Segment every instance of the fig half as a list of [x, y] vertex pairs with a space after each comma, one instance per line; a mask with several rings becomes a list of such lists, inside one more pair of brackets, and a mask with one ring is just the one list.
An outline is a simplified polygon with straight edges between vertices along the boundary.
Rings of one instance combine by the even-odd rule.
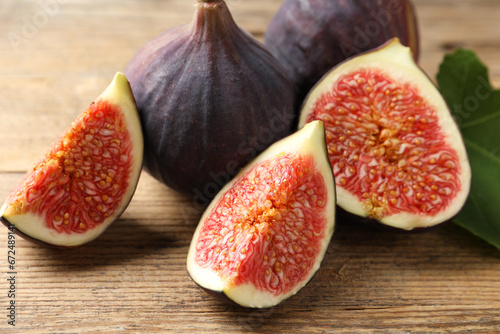
[[468, 157], [460, 131], [446, 103], [435, 86], [414, 61], [410, 49], [402, 45], [396, 37], [379, 48], [347, 60], [333, 69], [311, 90], [302, 108], [299, 127], [316, 120], [322, 120], [325, 124], [329, 157], [335, 176], [337, 187], [338, 205], [346, 211], [356, 215], [373, 219], [390, 226], [406, 230], [429, 227], [448, 220], [457, 214], [464, 204], [470, 190], [471, 172]]
[[273, 306], [298, 292], [312, 277], [319, 268], [334, 230], [335, 204], [334, 179], [326, 150], [323, 122], [311, 122], [298, 132], [272, 145], [244, 168], [221, 191], [213, 200], [203, 215], [192, 239], [187, 259], [187, 269], [193, 280], [203, 288], [221, 293], [240, 306], [260, 308]]
[[13, 225], [17, 233], [31, 240], [55, 246], [68, 247], [81, 245], [94, 239], [119, 217], [130, 201], [137, 185], [142, 167], [143, 155], [143, 137], [138, 113], [128, 81], [124, 74], [118, 72], [109, 86], [72, 124], [35, 166], [29, 170], [20, 184], [8, 197], [0, 210], [1, 221], [7, 226]]

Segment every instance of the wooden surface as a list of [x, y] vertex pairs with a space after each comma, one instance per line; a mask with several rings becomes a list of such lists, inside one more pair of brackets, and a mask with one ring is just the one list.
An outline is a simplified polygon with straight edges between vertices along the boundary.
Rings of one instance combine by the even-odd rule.
[[[16, 238], [16, 327], [7, 325], [8, 290], [7, 229], [0, 228], [0, 332], [29, 333], [238, 333], [243, 332], [268, 333], [500, 333], [500, 251], [452, 223], [421, 234], [398, 234], [340, 221], [322, 267], [310, 283], [298, 294], [275, 308], [264, 310], [248, 310], [228, 305], [207, 294], [195, 285], [187, 275], [185, 263], [189, 242], [200, 214], [191, 201], [175, 193], [143, 173], [135, 196], [122, 218], [97, 240], [80, 248], [68, 250], [53, 250]], [[1, 0], [0, 6], [0, 196], [3, 200], [27, 170], [74, 119], [107, 85], [116, 71], [122, 70], [140, 46], [166, 28], [190, 21], [193, 11], [193, 1], [145, 0], [23, 0]], [[433, 78], [443, 55], [458, 46], [473, 47], [490, 68], [494, 85], [500, 86], [500, 0], [414, 0], [419, 17], [422, 45], [421, 66]], [[261, 40], [269, 20], [283, 1], [259, 0], [228, 0], [229, 5], [237, 22]], [[43, 3], [53, 5], [44, 12]]]

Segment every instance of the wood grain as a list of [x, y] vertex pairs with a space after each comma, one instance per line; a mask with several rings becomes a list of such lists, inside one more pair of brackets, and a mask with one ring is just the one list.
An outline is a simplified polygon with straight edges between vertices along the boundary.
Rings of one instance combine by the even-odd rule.
[[[16, 237], [16, 328], [7, 325], [7, 229], [0, 229], [0, 252], [4, 258], [0, 263], [0, 332], [31, 333], [270, 333], [500, 333], [500, 252], [452, 223], [418, 234], [400, 234], [382, 230], [341, 219], [322, 267], [312, 281], [298, 294], [279, 306], [266, 310], [248, 310], [228, 305], [204, 292], [191, 281], [185, 268], [185, 259], [192, 234], [201, 213], [191, 201], [166, 188], [143, 172], [136, 194], [124, 215], [102, 236], [88, 245], [64, 251], [45, 248]], [[5, 198], [26, 171], [73, 120], [107, 85], [115, 72], [122, 70], [133, 55], [145, 42], [163, 30], [190, 21], [193, 14], [193, 1], [167, 0], [122, 0], [28, 1], [2, 0], [0, 8], [0, 198]], [[420, 64], [433, 79], [443, 55], [459, 46], [473, 48], [490, 68], [493, 83], [500, 87], [500, 3], [496, 0], [414, 0], [420, 22], [422, 47]], [[259, 0], [227, 0], [237, 22], [261, 40], [269, 20], [283, 1]], [[54, 4], [49, 16], [43, 4]], [[36, 28], [29, 32], [30, 23]]]

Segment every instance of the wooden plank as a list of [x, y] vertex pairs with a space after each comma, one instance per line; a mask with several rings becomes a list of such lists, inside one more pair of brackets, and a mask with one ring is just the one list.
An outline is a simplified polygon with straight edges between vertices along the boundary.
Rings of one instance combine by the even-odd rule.
[[[184, 265], [190, 240], [201, 212], [192, 201], [165, 187], [143, 172], [136, 194], [123, 216], [94, 242], [76, 249], [64, 250], [47, 249], [16, 237], [16, 328], [7, 325], [8, 263], [0, 260], [0, 332], [31, 333], [116, 333], [124, 331], [135, 333], [235, 333], [258, 332], [295, 333], [492, 333], [500, 331], [500, 252], [454, 224], [447, 224], [421, 234], [399, 234], [340, 219], [322, 268], [306, 288], [283, 304], [267, 310], [248, 310], [229, 305], [205, 293], [191, 281]], [[0, 6], [0, 144], [0, 198], [5, 198], [27, 170], [82, 110], [102, 91], [116, 71], [123, 70], [130, 59], [145, 42], [165, 29], [191, 21], [194, 3], [185, 0], [29, 1], [3, 0]], [[500, 7], [497, 0], [414, 0], [420, 20], [422, 44], [421, 66], [433, 78], [443, 55], [458, 46], [473, 47], [490, 68], [493, 82], [500, 87], [500, 27], [497, 23]], [[261, 40], [270, 19], [283, 1], [261, 0], [227, 0], [235, 19], [239, 24]], [[7, 229], [0, 229], [0, 254], [7, 257]], [[52, 12], [44, 8], [45, 3], [53, 3]], [[29, 33], [29, 26], [37, 23], [36, 29]], [[17, 41], [11, 38], [16, 34], [22, 38]]]

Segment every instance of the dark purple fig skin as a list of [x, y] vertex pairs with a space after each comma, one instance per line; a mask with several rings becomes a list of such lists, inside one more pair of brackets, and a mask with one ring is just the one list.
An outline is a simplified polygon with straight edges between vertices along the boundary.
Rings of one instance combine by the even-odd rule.
[[206, 205], [217, 192], [241, 167], [271, 144], [292, 132], [297, 116], [294, 111], [294, 88], [282, 66], [261, 43], [236, 25], [224, 1], [199, 1], [194, 18], [191, 23], [168, 30], [147, 43], [128, 64], [125, 72], [131, 84], [141, 118], [145, 137], [145, 169], [156, 178], [175, 190], [193, 196], [200, 206]]
[[342, 61], [353, 56], [380, 46], [393, 37], [398, 37], [403, 45], [410, 46], [417, 62], [419, 53], [419, 37], [417, 21], [415, 10], [410, 0], [287, 0], [272, 19], [265, 35], [265, 44], [271, 52], [284, 66], [296, 89], [298, 108], [312, 87], [330, 70], [336, 65]]

